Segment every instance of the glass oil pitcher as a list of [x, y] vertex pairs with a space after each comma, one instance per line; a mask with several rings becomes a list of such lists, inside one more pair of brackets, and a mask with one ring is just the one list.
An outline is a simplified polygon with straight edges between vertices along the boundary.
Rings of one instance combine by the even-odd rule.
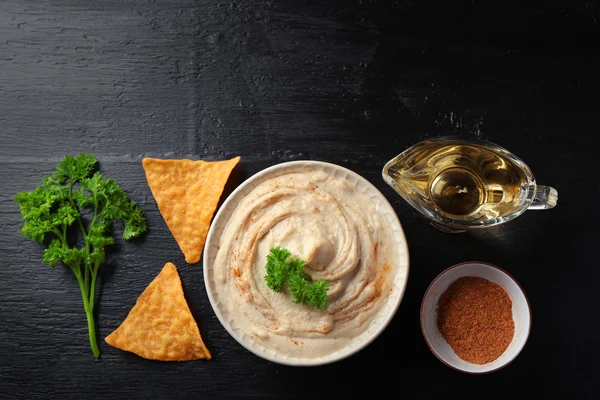
[[557, 204], [558, 194], [554, 188], [537, 185], [530, 169], [524, 162], [500, 146], [484, 141], [467, 141], [450, 138], [438, 138], [424, 141], [416, 144], [389, 161], [384, 167], [382, 173], [384, 180], [402, 196], [412, 206], [431, 220], [434, 226], [446, 232], [463, 232], [467, 230], [495, 226], [513, 219], [529, 209], [540, 210], [553, 208]]

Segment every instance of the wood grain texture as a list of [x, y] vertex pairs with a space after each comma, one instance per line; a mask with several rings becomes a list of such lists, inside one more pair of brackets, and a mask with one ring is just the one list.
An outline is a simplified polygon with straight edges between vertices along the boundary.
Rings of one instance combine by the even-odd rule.
[[[584, 398], [598, 393], [596, 348], [599, 328], [594, 284], [599, 278], [595, 228], [600, 222], [594, 201], [599, 192], [593, 139], [597, 133], [600, 54], [596, 43], [598, 7], [594, 2], [546, 2], [541, 5], [438, 2], [434, 5], [411, 1], [276, 1], [159, 0], [155, 1], [0, 0], [0, 337], [0, 398], [318, 398], [328, 395], [350, 395], [363, 388], [375, 395], [395, 384], [402, 395], [437, 398], [455, 394], [467, 399], [490, 391], [507, 397], [519, 393]], [[187, 265], [156, 208], [140, 163], [144, 156], [220, 160], [238, 155], [242, 158], [225, 191], [226, 196], [245, 178], [275, 163], [298, 159], [326, 160], [351, 168], [375, 184], [390, 201], [402, 221], [410, 246], [411, 268], [407, 291], [397, 315], [383, 334], [363, 351], [336, 364], [315, 368], [283, 367], [255, 357], [234, 341], [219, 323], [206, 296], [200, 264]], [[433, 229], [380, 179], [384, 162], [419, 140], [444, 134], [491, 140], [524, 157], [540, 183], [556, 186], [560, 194], [559, 207], [549, 212], [529, 212], [504, 227], [476, 235], [446, 235]], [[21, 220], [13, 198], [19, 190], [32, 190], [65, 154], [86, 151], [98, 156], [102, 173], [115, 179], [142, 208], [150, 225], [145, 239], [131, 243], [118, 242], [103, 269], [96, 312], [102, 357], [95, 361], [88, 347], [85, 317], [76, 281], [64, 268], [41, 265], [42, 247], [20, 236]], [[419, 327], [419, 305], [429, 283], [445, 267], [466, 260], [488, 261], [507, 269], [523, 286], [532, 305], [533, 329], [525, 350], [508, 368], [487, 376], [474, 377], [457, 373], [442, 365], [425, 346]], [[208, 362], [170, 363], [151, 362], [107, 346], [102, 339], [119, 325], [139, 295], [168, 260], [177, 265], [191, 309], [214, 359]]]

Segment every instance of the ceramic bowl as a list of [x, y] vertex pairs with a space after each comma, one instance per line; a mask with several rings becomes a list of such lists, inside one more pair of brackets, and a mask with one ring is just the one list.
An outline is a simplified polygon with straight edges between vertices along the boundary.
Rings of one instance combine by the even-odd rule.
[[[241, 184], [225, 201], [213, 220], [208, 235], [204, 251], [203, 268], [205, 284], [209, 300], [219, 320], [232, 337], [248, 350], [261, 357], [280, 364], [296, 366], [312, 366], [326, 364], [343, 359], [359, 351], [369, 344], [384, 330], [395, 314], [404, 294], [408, 277], [409, 261], [407, 242], [400, 222], [394, 210], [383, 194], [364, 178], [352, 171], [337, 165], [318, 161], [294, 161], [274, 165], [254, 175]], [[256, 187], [266, 180], [284, 174], [307, 171], [305, 169], [316, 169], [341, 178], [358, 190], [367, 194], [376, 205], [381, 217], [389, 226], [395, 252], [396, 274], [392, 289], [387, 300], [366, 331], [352, 340], [348, 346], [326, 356], [318, 358], [295, 358], [259, 344], [239, 329], [237, 322], [225, 308], [215, 288], [218, 284], [215, 279], [213, 264], [219, 248], [219, 239], [232, 214], [240, 201]]]
[[[531, 315], [529, 302], [523, 290], [516, 280], [505, 271], [493, 265], [482, 262], [465, 262], [453, 266], [440, 273], [432, 282], [426, 292], [422, 301], [420, 318], [422, 333], [427, 344], [435, 356], [446, 365], [462, 372], [474, 374], [493, 372], [504, 367], [514, 360], [523, 348], [528, 338], [531, 327]], [[512, 312], [515, 329], [513, 339], [502, 355], [492, 362], [480, 365], [470, 363], [459, 358], [442, 336], [437, 325], [437, 307], [439, 298], [452, 283], [459, 278], [466, 276], [480, 277], [496, 283], [506, 290], [512, 302]]]

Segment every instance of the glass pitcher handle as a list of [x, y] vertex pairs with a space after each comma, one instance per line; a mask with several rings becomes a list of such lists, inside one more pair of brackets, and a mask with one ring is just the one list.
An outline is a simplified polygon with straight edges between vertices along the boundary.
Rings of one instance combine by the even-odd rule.
[[550, 209], [556, 206], [558, 199], [558, 194], [557, 190], [549, 186], [537, 185], [535, 188], [535, 195], [532, 204], [527, 209], [534, 210], [541, 210]]

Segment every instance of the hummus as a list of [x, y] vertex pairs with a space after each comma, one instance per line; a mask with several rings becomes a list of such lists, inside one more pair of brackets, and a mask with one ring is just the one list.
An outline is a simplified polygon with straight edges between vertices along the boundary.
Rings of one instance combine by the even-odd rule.
[[[317, 170], [309, 169], [301, 173], [291, 173], [268, 179], [253, 189], [239, 202], [221, 235], [217, 254], [214, 262], [215, 290], [221, 304], [230, 315], [238, 329], [264, 347], [294, 358], [313, 359], [325, 356], [346, 346], [355, 338], [367, 330], [391, 292], [395, 273], [391, 233], [381, 218], [376, 205], [367, 194], [348, 184], [345, 179]], [[293, 257], [302, 258], [307, 264], [305, 271], [315, 280], [327, 280], [330, 285], [328, 292], [329, 305], [325, 311], [295, 303], [285, 287], [279, 294], [268, 288], [264, 279], [266, 258], [271, 248], [277, 246], [289, 249]]]

